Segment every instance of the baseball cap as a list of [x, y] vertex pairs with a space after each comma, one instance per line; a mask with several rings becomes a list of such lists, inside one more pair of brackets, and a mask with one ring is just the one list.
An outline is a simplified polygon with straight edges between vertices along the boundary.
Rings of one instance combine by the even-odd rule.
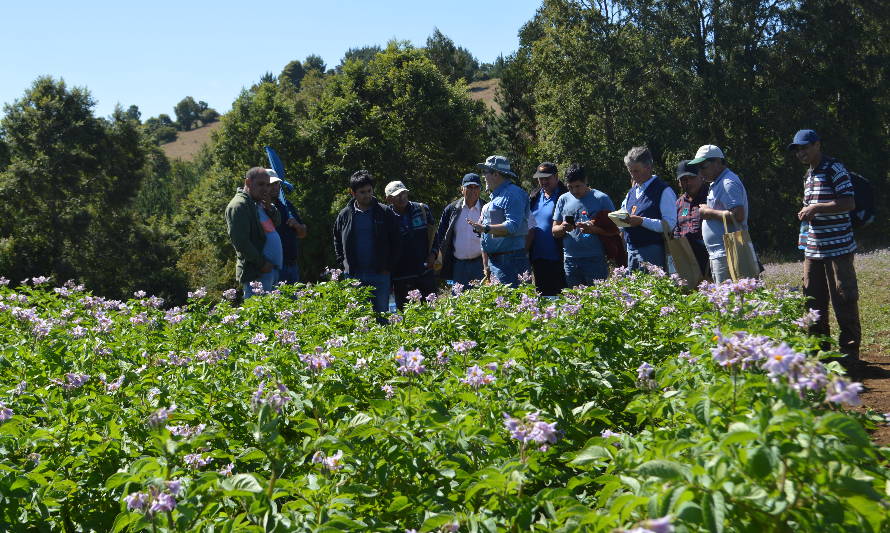
[[397, 195], [403, 191], [409, 191], [405, 185], [400, 181], [391, 181], [386, 185], [385, 190], [385, 195], [388, 197]]
[[477, 167], [493, 171], [495, 171], [513, 178], [517, 178], [516, 174], [511, 169], [510, 162], [506, 157], [498, 155], [493, 155], [488, 157], [484, 163], [477, 164]]
[[694, 170], [694, 166], [689, 164], [691, 160], [683, 160], [678, 163], [676, 173], [676, 177], [678, 180], [686, 176], [696, 176], [697, 174]]
[[798, 146], [803, 146], [820, 140], [818, 135], [813, 129], [802, 129], [797, 132], [794, 137], [792, 142], [786, 147], [789, 151]]
[[270, 168], [265, 170], [270, 179], [269, 180], [270, 184], [271, 184], [282, 181], [277, 175], [277, 172], [273, 169]]
[[693, 159], [688, 162], [689, 165], [696, 165], [710, 158], [725, 158], [723, 151], [718, 147], [714, 145], [704, 145], [699, 147]]
[[557, 167], [554, 163], [548, 162], [542, 162], [537, 168], [537, 170], [533, 177], [534, 179], [550, 177], [558, 173]]
[[481, 180], [479, 175], [475, 173], [468, 173], [463, 176], [462, 182], [462, 186], [465, 187], [469, 185], [473, 185], [481, 187]]

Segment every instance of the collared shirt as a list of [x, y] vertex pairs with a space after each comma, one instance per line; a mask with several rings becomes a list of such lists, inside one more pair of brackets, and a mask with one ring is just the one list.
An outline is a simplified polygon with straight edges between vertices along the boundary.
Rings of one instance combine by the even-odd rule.
[[534, 239], [531, 250], [531, 259], [543, 259], [556, 261], [560, 259], [560, 255], [557, 246], [558, 244], [552, 233], [553, 215], [558, 198], [554, 195], [549, 196], [542, 190], [539, 195], [535, 204], [535, 209], [531, 211], [530, 224], [530, 231], [534, 232]]
[[[744, 218], [740, 225], [733, 217], [729, 218], [727, 225], [730, 232], [741, 230], [748, 230], [748, 224], [749, 208], [746, 190], [739, 177], [729, 168], [725, 168], [723, 172], [710, 184], [707, 199], [707, 207], [718, 210], [730, 210], [741, 205], [744, 209]], [[726, 256], [723, 240], [723, 236], [726, 232], [723, 219], [705, 219], [702, 224], [702, 233], [710, 258], [717, 258]]]
[[[856, 249], [849, 212], [831, 214], [816, 214], [807, 226], [805, 257], [815, 259], [833, 257], [853, 253]], [[852, 181], [844, 165], [838, 160], [825, 156], [817, 167], [806, 172], [804, 187], [804, 206], [834, 201], [843, 198], [854, 196]]]
[[467, 207], [463, 199], [461, 202], [462, 206], [460, 215], [455, 223], [454, 236], [454, 255], [456, 259], [465, 260], [477, 258], [481, 256], [481, 244], [480, 235], [475, 234], [471, 225], [466, 222], [467, 218], [474, 221], [478, 221], [481, 216], [481, 201], [477, 200], [476, 204], [471, 208]]
[[489, 253], [501, 253], [525, 249], [525, 237], [528, 232], [528, 228], [530, 212], [528, 195], [524, 190], [507, 179], [492, 192], [491, 199], [482, 209], [481, 223], [491, 225], [504, 224], [508, 232], [507, 236], [500, 237], [489, 234], [483, 234], [481, 238], [482, 249]]
[[[666, 221], [670, 228], [674, 228], [677, 222], [676, 209], [676, 203], [677, 197], [672, 188], [668, 186], [663, 191], [659, 200], [659, 207], [662, 215], [662, 219]], [[635, 198], [639, 198], [652, 181], [659, 178], [654, 174], [651, 178], [642, 184], [634, 184], [628, 192], [628, 196], [634, 194]], [[642, 227], [661, 234], [663, 230], [661, 222], [661, 219], [656, 219], [643, 217]], [[625, 209], [627, 202], [627, 195], [621, 205]]]
[[707, 201], [708, 188], [703, 185], [693, 198], [686, 193], [681, 194], [676, 201], [677, 225], [674, 231], [674, 236], [677, 238], [684, 236], [698, 240], [702, 240], [702, 221], [700, 215], [699, 206]]

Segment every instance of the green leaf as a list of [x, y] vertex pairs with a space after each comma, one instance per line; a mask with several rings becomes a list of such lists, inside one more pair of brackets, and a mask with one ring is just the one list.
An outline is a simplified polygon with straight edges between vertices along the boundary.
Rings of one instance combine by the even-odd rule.
[[723, 438], [721, 444], [727, 446], [738, 443], [749, 443], [755, 441], [760, 436], [756, 433], [751, 431], [731, 431]]
[[664, 460], [653, 460], [642, 464], [636, 469], [641, 475], [658, 477], [664, 479], [685, 479], [688, 475], [688, 467], [672, 461]]
[[117, 533], [125, 529], [137, 521], [143, 516], [141, 513], [125, 511], [118, 514], [113, 525], [112, 533]]
[[406, 496], [400, 495], [393, 499], [387, 509], [387, 512], [393, 513], [397, 513], [402, 510], [410, 506], [411, 504], [409, 500]]
[[822, 425], [832, 433], [836, 435], [845, 437], [848, 442], [860, 447], [872, 447], [867, 434], [858, 421], [846, 415], [838, 413], [831, 413], [824, 416], [822, 420]]
[[127, 483], [133, 479], [132, 473], [124, 472], [118, 472], [109, 477], [105, 485], [106, 489], [110, 490]]
[[693, 406], [693, 413], [700, 424], [707, 426], [710, 424], [710, 398], [706, 396], [700, 401]]
[[595, 462], [600, 463], [605, 460], [611, 460], [612, 456], [608, 448], [598, 445], [592, 445], [579, 452], [569, 463], [570, 465], [577, 466], [583, 466]]
[[249, 474], [237, 474], [225, 480], [221, 484], [222, 489], [231, 495], [248, 495], [262, 492], [263, 488], [253, 475]]
[[773, 453], [771, 449], [765, 446], [758, 446], [748, 458], [747, 467], [749, 473], [755, 477], [763, 479], [773, 473]]

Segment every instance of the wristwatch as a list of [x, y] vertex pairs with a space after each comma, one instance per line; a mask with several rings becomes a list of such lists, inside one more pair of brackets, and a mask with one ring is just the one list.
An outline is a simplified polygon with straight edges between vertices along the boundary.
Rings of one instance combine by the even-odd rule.
[[483, 229], [484, 233], [488, 234], [489, 232], [490, 234], [490, 229], [491, 229], [489, 224], [485, 224], [484, 228]]

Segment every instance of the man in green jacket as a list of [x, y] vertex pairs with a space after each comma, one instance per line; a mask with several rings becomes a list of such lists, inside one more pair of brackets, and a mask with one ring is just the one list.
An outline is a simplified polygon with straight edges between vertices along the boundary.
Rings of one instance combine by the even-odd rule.
[[[243, 188], [239, 189], [226, 207], [225, 216], [229, 237], [236, 252], [237, 259], [235, 273], [236, 280], [243, 286], [245, 300], [254, 294], [249, 283], [269, 276], [263, 276], [270, 273], [276, 268], [273, 263], [264, 253], [268, 233], [263, 226], [259, 210], [263, 209], [268, 216], [264, 217], [273, 223], [272, 229], [274, 234], [274, 224], [277, 223], [278, 213], [269, 201], [270, 184], [268, 174], [263, 167], [254, 167], [246, 172]], [[273, 289], [271, 282], [266, 286], [264, 278], [263, 289], [268, 292]]]

